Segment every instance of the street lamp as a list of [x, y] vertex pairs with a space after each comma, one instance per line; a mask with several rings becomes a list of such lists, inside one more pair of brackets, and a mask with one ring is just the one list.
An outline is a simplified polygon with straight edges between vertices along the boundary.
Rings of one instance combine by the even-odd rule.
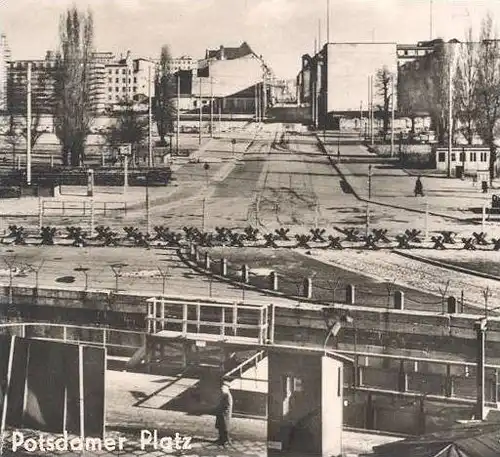
[[121, 273], [121, 271], [123, 268], [128, 266], [128, 264], [122, 263], [114, 263], [116, 264], [111, 264], [110, 267], [112, 270], [115, 276], [115, 291], [118, 292], [118, 278], [120, 277]]
[[371, 196], [372, 178], [372, 165], [370, 164], [368, 168], [368, 199], [371, 200]]
[[85, 289], [83, 290], [87, 290], [88, 288], [88, 271], [91, 269], [89, 268], [79, 266], [81, 267], [74, 268], [74, 271], [77, 272], [81, 272], [84, 274], [85, 278]]

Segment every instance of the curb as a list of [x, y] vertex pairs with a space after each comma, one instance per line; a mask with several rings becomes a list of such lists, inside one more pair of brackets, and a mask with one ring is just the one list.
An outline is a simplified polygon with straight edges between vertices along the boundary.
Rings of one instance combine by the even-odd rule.
[[500, 277], [486, 273], [462, 267], [457, 266], [436, 260], [427, 258], [401, 251], [397, 250], [393, 250], [393, 252], [403, 257], [407, 258], [439, 267], [457, 272], [462, 273], [468, 274], [474, 276], [497, 281], [500, 281]]
[[[381, 202], [374, 200], [369, 200], [363, 197], [360, 197], [358, 193], [357, 193], [333, 160], [330, 154], [326, 150], [322, 142], [317, 133], [316, 134], [317, 141], [321, 150], [328, 158], [331, 164], [336, 171], [339, 175], [348, 185], [356, 199], [360, 201], [394, 209], [398, 209], [420, 214], [425, 214], [425, 211], [417, 209], [400, 206]], [[459, 218], [455, 216], [446, 215], [439, 213], [429, 211], [428, 214], [430, 215], [452, 220], [460, 222], [471, 222], [471, 223], [479, 226], [480, 222], [470, 221], [466, 219]]]
[[211, 271], [208, 271], [189, 259], [182, 253], [182, 249], [177, 249], [177, 254], [179, 258], [186, 266], [203, 275], [234, 286], [238, 288], [261, 293], [267, 296], [276, 297], [298, 302], [297, 308], [300, 308], [300, 303], [308, 303], [323, 306], [330, 306], [330, 303], [314, 299], [309, 299], [306, 297], [292, 296], [284, 294], [283, 292], [275, 291], [268, 289], [262, 289], [256, 286], [238, 281], [226, 276], [222, 276]]

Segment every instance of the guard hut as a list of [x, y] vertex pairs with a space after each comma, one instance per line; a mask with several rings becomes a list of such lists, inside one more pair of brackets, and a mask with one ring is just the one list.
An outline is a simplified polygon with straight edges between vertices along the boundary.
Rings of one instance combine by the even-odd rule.
[[334, 353], [300, 347], [268, 346], [268, 419], [268, 457], [283, 457], [302, 456], [333, 457], [342, 455], [343, 397], [343, 364], [352, 360]]

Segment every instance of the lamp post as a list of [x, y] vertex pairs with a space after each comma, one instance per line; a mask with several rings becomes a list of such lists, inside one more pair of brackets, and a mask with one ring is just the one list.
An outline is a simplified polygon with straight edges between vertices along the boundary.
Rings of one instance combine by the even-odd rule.
[[368, 199], [371, 200], [371, 196], [372, 192], [371, 193], [372, 181], [372, 165], [370, 164], [368, 168]]
[[83, 290], [87, 290], [88, 288], [88, 271], [91, 269], [89, 268], [80, 266], [80, 267], [75, 268], [74, 271], [83, 273], [85, 278], [85, 289]]
[[122, 263], [114, 263], [116, 264], [111, 264], [110, 267], [112, 269], [113, 273], [115, 276], [115, 292], [118, 292], [118, 279], [120, 276], [123, 268], [128, 266], [128, 264]]

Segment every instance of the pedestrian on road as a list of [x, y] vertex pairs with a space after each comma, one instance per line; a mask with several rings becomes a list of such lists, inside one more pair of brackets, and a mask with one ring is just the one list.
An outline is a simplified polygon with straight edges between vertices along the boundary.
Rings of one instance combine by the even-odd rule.
[[419, 175], [416, 181], [414, 191], [415, 197], [420, 196], [424, 196], [423, 190], [423, 186], [421, 181], [421, 177]]
[[233, 408], [233, 398], [229, 388], [229, 384], [227, 382], [223, 382], [221, 388], [221, 395], [216, 410], [216, 421], [215, 426], [218, 430], [219, 436], [217, 443], [220, 445], [224, 446], [229, 443], [229, 431]]

